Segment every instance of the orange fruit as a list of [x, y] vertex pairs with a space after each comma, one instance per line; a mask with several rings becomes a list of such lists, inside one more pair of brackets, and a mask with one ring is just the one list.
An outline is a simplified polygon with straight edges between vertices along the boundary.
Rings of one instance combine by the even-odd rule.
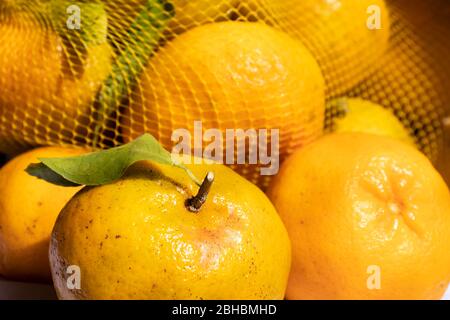
[[180, 33], [201, 25], [218, 21], [224, 21], [228, 19], [228, 14], [233, 8], [237, 0], [222, 0], [218, 1], [204, 0], [198, 0], [194, 1], [186, 0], [173, 0], [172, 3], [175, 9], [175, 15], [174, 19], [170, 24], [171, 31], [178, 33]]
[[283, 165], [279, 174], [273, 182], [268, 193], [287, 228], [292, 242], [293, 262], [287, 292], [287, 299], [440, 299], [448, 287], [450, 276], [450, 195], [446, 184], [427, 158], [413, 147], [391, 138], [359, 133], [329, 134], [292, 155]]
[[340, 133], [345, 132], [359, 132], [375, 134], [394, 138], [414, 146], [415, 142], [410, 133], [393, 113], [393, 112], [376, 103], [358, 98], [339, 98], [329, 102], [328, 110], [332, 110], [337, 113], [332, 122], [332, 132]]
[[443, 119], [450, 116], [450, 63], [447, 58], [450, 47], [447, 40], [450, 23], [445, 11], [445, 7], [450, 7], [448, 1], [392, 0], [392, 21], [395, 29], [391, 38], [390, 46], [384, 57], [378, 63], [379, 69], [351, 92], [351, 96], [359, 96], [392, 109], [396, 115], [415, 135], [420, 148], [441, 171], [445, 176], [448, 167], [450, 150], [450, 131]]
[[[222, 22], [194, 28], [168, 43], [152, 58], [140, 79], [137, 92], [132, 96], [131, 103], [122, 120], [122, 130], [125, 141], [130, 141], [145, 132], [152, 133], [166, 148], [170, 148], [175, 144], [170, 140], [175, 129], [185, 128], [193, 135], [194, 121], [201, 121], [204, 130], [215, 128], [220, 130], [225, 137], [225, 129], [279, 129], [279, 152], [282, 159], [297, 148], [314, 140], [322, 133], [324, 116], [324, 82], [319, 68], [313, 57], [302, 44], [283, 33], [263, 24], [238, 22]], [[260, 175], [260, 166], [256, 165], [233, 166], [240, 173], [261, 186], [265, 186], [269, 179]]]
[[[165, 33], [165, 36], [171, 37], [174, 35], [179, 34], [198, 26], [209, 23], [228, 20], [229, 13], [234, 7], [238, 0], [222, 0], [218, 1], [204, 0], [197, 0], [193, 1], [187, 0], [172, 0], [167, 2], [171, 4], [173, 8], [174, 15], [168, 23], [168, 28]], [[114, 35], [120, 38], [125, 36], [134, 20], [141, 10], [143, 10], [147, 0], [120, 0], [116, 1], [105, 1], [107, 9], [110, 15], [110, 29]], [[156, 5], [160, 5], [163, 10], [162, 4], [157, 2]], [[165, 30], [160, 30], [161, 36]]]
[[[50, 257], [53, 278], [58, 297], [62, 299], [284, 299], [290, 265], [290, 243], [286, 230], [271, 203], [259, 189], [223, 165], [192, 165], [188, 166], [197, 177], [204, 177], [209, 170], [215, 173], [215, 180], [205, 203], [196, 214], [187, 210], [185, 202], [198, 192], [198, 188], [183, 171], [172, 166], [141, 162], [130, 169], [125, 177], [114, 183], [98, 187], [84, 189], [73, 198], [62, 211], [56, 223], [51, 240]], [[67, 269], [68, 265], [77, 265], [81, 271], [81, 290], [70, 290], [67, 286]]]
[[[96, 45], [89, 48], [85, 57], [81, 59], [83, 64], [78, 66], [71, 65], [71, 58], [76, 54], [65, 47], [60, 37], [53, 31], [47, 28], [33, 15], [27, 12], [19, 14], [15, 12], [9, 14], [0, 11], [0, 146], [3, 150], [10, 151], [11, 145], [15, 143], [16, 148], [19, 144], [24, 148], [28, 145], [47, 144], [51, 141], [70, 140], [75, 136], [75, 130], [81, 130], [85, 134], [90, 121], [90, 107], [99, 88], [110, 71], [111, 63], [111, 49], [108, 44]], [[75, 75], [75, 69], [81, 72]]]
[[[257, 12], [256, 16], [268, 23], [276, 25], [293, 36], [301, 40], [319, 62], [327, 85], [327, 96], [334, 96], [341, 94], [350, 89], [372, 73], [377, 65], [378, 60], [382, 57], [388, 46], [390, 31], [389, 11], [384, 0], [342, 0], [338, 1], [322, 0], [291, 0], [287, 1], [271, 0], [241, 0], [240, 6], [251, 12]], [[380, 29], [371, 29], [375, 24], [373, 7], [377, 7], [379, 11]]]
[[51, 277], [48, 259], [48, 251], [50, 236], [56, 217], [67, 202], [80, 188], [74, 187], [62, 187], [53, 185], [45, 181], [29, 175], [25, 170], [29, 164], [39, 162], [38, 158], [74, 156], [87, 151], [79, 149], [56, 147], [45, 147], [36, 149], [22, 154], [13, 159], [0, 169], [0, 275], [11, 279], [48, 281]]

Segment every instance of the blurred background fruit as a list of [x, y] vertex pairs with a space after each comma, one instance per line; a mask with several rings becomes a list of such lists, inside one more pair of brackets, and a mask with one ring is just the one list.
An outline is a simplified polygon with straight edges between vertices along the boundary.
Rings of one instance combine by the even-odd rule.
[[415, 142], [411, 134], [396, 117], [392, 111], [370, 101], [357, 98], [339, 98], [329, 102], [327, 111], [340, 115], [335, 116], [333, 124], [330, 128], [332, 132], [340, 133], [345, 132], [358, 132], [375, 134], [394, 138], [414, 146]]
[[447, 40], [450, 13], [444, 9], [450, 7], [450, 2], [438, 0], [426, 2], [415, 0], [410, 1], [398, 0], [391, 0], [392, 35], [388, 51], [384, 57], [378, 61], [379, 70], [365, 81], [349, 92], [350, 96], [361, 97], [382, 105], [394, 111], [395, 115], [413, 132], [419, 147], [432, 161], [436, 165], [441, 157], [450, 154], [449, 138], [445, 136], [445, 127], [443, 121], [450, 114], [450, 63], [448, 57], [450, 50]]
[[[294, 150], [312, 141], [322, 134], [325, 107], [323, 78], [317, 63], [307, 49], [298, 41], [279, 31], [260, 23], [224, 22], [197, 27], [183, 34], [162, 48], [152, 59], [139, 81], [139, 89], [122, 119], [124, 140], [129, 141], [148, 131], [170, 150], [175, 143], [170, 140], [175, 129], [185, 128], [194, 134], [194, 121], [201, 121], [204, 130], [211, 129], [220, 129], [224, 134], [226, 129], [279, 129], [280, 135], [279, 152], [282, 160]], [[264, 187], [269, 180], [269, 176], [262, 176], [256, 165], [233, 166], [240, 173], [252, 181]]]
[[[193, 1], [187, 0], [171, 0], [167, 1], [163, 0], [153, 1], [155, 6], [172, 6], [175, 12], [175, 16], [170, 23], [167, 32], [170, 38], [175, 34], [179, 34], [195, 27], [208, 23], [224, 21], [229, 20], [230, 13], [234, 10], [236, 5], [239, 0], [222, 0], [218, 1], [210, 0], [197, 0]], [[104, 0], [107, 10], [110, 14], [111, 20], [110, 29], [117, 35], [126, 36], [126, 32], [132, 23], [134, 18], [149, 0], [126, 0], [108, 1]], [[123, 12], [129, 13], [124, 17]]]
[[44, 144], [51, 139], [67, 143], [73, 142], [77, 134], [86, 134], [90, 120], [90, 108], [96, 93], [110, 69], [111, 49], [107, 43], [97, 45], [87, 48], [86, 55], [74, 57], [81, 48], [68, 48], [58, 34], [49, 27], [50, 19], [43, 20], [47, 9], [30, 1], [29, 6], [4, 10], [0, 7], [0, 148], [12, 153], [26, 149], [31, 144]]
[[171, 31], [177, 33], [181, 33], [190, 29], [207, 23], [225, 21], [229, 19], [229, 14], [239, 0], [224, 0], [220, 1], [202, 0], [193, 1], [187, 0], [172, 0], [172, 3], [175, 9], [176, 14], [173, 20], [169, 26]]
[[[73, 198], [63, 210], [55, 226], [51, 241], [50, 258], [53, 278], [59, 298], [66, 299], [279, 299], [283, 300], [290, 268], [290, 243], [286, 230], [273, 206], [265, 195], [256, 187], [223, 165], [188, 165], [189, 169], [198, 177], [205, 177], [210, 170], [216, 174], [207, 199], [199, 212], [188, 211], [185, 202], [198, 192], [198, 188], [184, 171], [169, 165], [158, 165], [147, 162], [142, 162], [129, 169], [125, 177], [116, 182], [98, 187], [84, 189]], [[82, 271], [82, 290], [68, 290], [64, 271], [68, 264], [79, 266]]]
[[[287, 299], [440, 299], [448, 287], [450, 275], [450, 193], [444, 181], [426, 157], [414, 148], [397, 140], [380, 136], [360, 133], [345, 133], [329, 135], [302, 149], [286, 160], [268, 193], [288, 230], [293, 245], [293, 263], [287, 293]], [[378, 268], [381, 283], [377, 290], [371, 290], [370, 282], [371, 266]]]
[[[304, 43], [317, 59], [324, 75], [327, 86], [327, 96], [334, 96], [341, 94], [350, 89], [373, 72], [377, 65], [378, 60], [382, 57], [388, 45], [390, 30], [389, 12], [384, 0], [292, 0], [288, 1], [270, 0], [241, 0], [239, 6], [244, 18], [255, 12], [262, 12], [256, 15], [259, 19], [265, 20], [270, 24], [275, 24]], [[380, 29], [370, 29], [367, 22], [376, 23], [371, 17], [378, 13]], [[379, 12], [368, 10], [375, 6]]]
[[[107, 15], [108, 31], [107, 39], [114, 52], [112, 56], [113, 72], [104, 71], [108, 64], [94, 54], [81, 54], [80, 46], [66, 40], [63, 32], [57, 32], [48, 26], [48, 15], [37, 9], [34, 3], [43, 1], [8, 0], [0, 3], [0, 28], [13, 28], [26, 31], [22, 22], [23, 12], [36, 16], [37, 25], [29, 28], [45, 38], [49, 32], [59, 34], [54, 43], [62, 42], [66, 52], [64, 60], [70, 61], [71, 69], [64, 63], [60, 75], [68, 84], [67, 75], [84, 69], [90, 59], [94, 65], [92, 79], [86, 74], [83, 78], [93, 86], [82, 90], [84, 80], [77, 78], [71, 92], [81, 90], [87, 94], [64, 95], [56, 91], [58, 98], [47, 100], [48, 96], [54, 95], [51, 90], [39, 91], [43, 84], [54, 82], [51, 77], [38, 83], [29, 80], [28, 92], [41, 92], [34, 101], [47, 99], [45, 104], [33, 103], [35, 107], [22, 108], [23, 99], [6, 97], [18, 107], [5, 107], [0, 115], [0, 151], [10, 154], [32, 146], [65, 144], [92, 145], [104, 148], [124, 143], [120, 120], [127, 117], [129, 105], [135, 104], [136, 92], [142, 92], [143, 87], [139, 81], [143, 69], [154, 69], [153, 63], [159, 51], [167, 51], [166, 45], [191, 29], [207, 23], [234, 20], [265, 23], [298, 39], [310, 50], [322, 69], [326, 82], [328, 99], [345, 96], [362, 98], [391, 109], [407, 130], [413, 134], [418, 146], [443, 173], [450, 172], [450, 132], [447, 123], [450, 102], [449, 59], [448, 34], [450, 3], [444, 0], [421, 1], [417, 0], [360, 0], [288, 0], [284, 1], [258, 0], [185, 1], [181, 0], [133, 0], [103, 1]], [[200, 101], [218, 89], [209, 87], [210, 79], [199, 73], [197, 77], [201, 87], [189, 82], [188, 88], [197, 87], [195, 91], [189, 92], [192, 100]], [[37, 48], [35, 57], [28, 56], [20, 61], [41, 65], [42, 70], [61, 67], [49, 56], [59, 59], [58, 54], [50, 53], [47, 58], [41, 59]], [[0, 67], [9, 72], [11, 64], [19, 66], [11, 73], [22, 77], [23, 70], [13, 54], [4, 54], [0, 61]], [[142, 10], [145, 4], [152, 12], [157, 7], [164, 7], [171, 14], [143, 19]], [[370, 30], [366, 23], [375, 22], [372, 5], [380, 8], [381, 30]], [[99, 79], [108, 74], [107, 80], [118, 80], [123, 85], [109, 88]], [[98, 88], [110, 93], [111, 100], [99, 104]], [[245, 92], [239, 92], [243, 104], [249, 105], [253, 102]], [[5, 47], [8, 51], [12, 47], [21, 48], [18, 41], [9, 41], [7, 36], [1, 36], [12, 45]], [[335, 115], [327, 114], [325, 122], [326, 130], [331, 126]], [[278, 121], [280, 115], [275, 111], [268, 115], [270, 122]], [[168, 133], [163, 123], [159, 135], [168, 139]], [[31, 42], [48, 48], [45, 41], [34, 41], [31, 35]], [[240, 123], [241, 118], [233, 119], [231, 113], [226, 121]], [[164, 122], [179, 122], [173, 114]], [[140, 27], [137, 32], [131, 27], [136, 19]], [[171, 9], [175, 9], [175, 17], [166, 21], [173, 13]], [[43, 2], [63, 2], [69, 0], [52, 0]], [[98, 106], [108, 105], [112, 111]], [[240, 172], [247, 170], [247, 166], [242, 166]], [[270, 105], [272, 101], [266, 100], [263, 104]], [[143, 127], [147, 131], [157, 129]], [[100, 134], [95, 130], [101, 126]], [[29, 43], [25, 49], [32, 49]]]
[[75, 187], [62, 187], [54, 185], [29, 175], [25, 170], [29, 164], [39, 162], [38, 158], [74, 156], [87, 152], [81, 149], [54, 147], [45, 147], [26, 152], [8, 162], [5, 166], [0, 169], [0, 275], [10, 279], [25, 280], [50, 281], [51, 277], [48, 259], [48, 251], [50, 236], [54, 223], [60, 211], [70, 199], [81, 188]]

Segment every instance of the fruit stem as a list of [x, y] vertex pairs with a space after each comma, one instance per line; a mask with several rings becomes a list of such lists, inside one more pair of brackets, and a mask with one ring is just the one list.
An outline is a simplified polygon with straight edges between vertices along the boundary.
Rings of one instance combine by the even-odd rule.
[[206, 201], [211, 187], [215, 177], [213, 172], [208, 172], [200, 187], [198, 192], [195, 196], [191, 198], [186, 201], [186, 206], [188, 210], [195, 213], [199, 212], [201, 208]]

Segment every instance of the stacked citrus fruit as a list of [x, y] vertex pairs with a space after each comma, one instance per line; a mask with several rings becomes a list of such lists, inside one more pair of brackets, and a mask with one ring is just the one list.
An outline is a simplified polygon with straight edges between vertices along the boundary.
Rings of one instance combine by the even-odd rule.
[[[324, 82], [320, 69], [312, 55], [301, 43], [281, 32], [259, 23], [222, 22], [207, 25], [190, 30], [168, 44], [152, 59], [152, 63], [146, 68], [139, 81], [139, 89], [134, 100], [125, 113], [122, 124], [125, 141], [129, 141], [147, 131], [151, 133], [169, 149], [172, 144], [172, 133], [179, 128], [185, 128], [194, 134], [194, 122], [200, 121], [204, 130], [217, 129], [224, 133], [229, 129], [279, 129], [279, 151], [282, 159], [293, 150], [314, 140], [321, 134], [323, 127], [325, 105]], [[237, 170], [253, 181], [265, 186], [268, 180], [253, 166], [235, 166]], [[222, 143], [225, 149], [231, 141], [227, 140]]]
[[439, 0], [429, 5], [413, 0], [406, 10], [404, 0], [219, 0], [122, 0], [116, 1], [10, 0], [0, 2], [0, 150], [11, 156], [32, 147], [44, 146], [18, 156], [0, 169], [0, 275], [13, 279], [48, 281], [52, 277], [59, 299], [342, 299], [441, 299], [450, 281], [450, 192], [434, 165], [449, 173], [446, 138], [449, 112], [448, 63], [443, 62], [450, 51], [445, 40], [428, 34], [447, 33], [449, 3]]
[[[0, 149], [10, 155], [35, 145], [74, 144], [106, 148], [123, 143], [130, 130], [138, 134], [145, 132], [157, 133], [167, 148], [172, 148], [171, 131], [180, 128], [177, 119], [193, 119], [219, 123], [218, 128], [222, 129], [221, 122], [211, 118], [222, 115], [209, 111], [198, 118], [199, 104], [213, 106], [234, 103], [233, 99], [240, 96], [239, 112], [226, 115], [234, 129], [248, 129], [244, 123], [270, 128], [273, 122], [280, 124], [281, 158], [285, 158], [297, 147], [317, 137], [316, 128], [320, 110], [315, 115], [308, 113], [309, 101], [315, 104], [322, 100], [320, 87], [296, 100], [303, 87], [294, 85], [301, 77], [310, 76], [299, 67], [285, 80], [286, 92], [273, 102], [271, 94], [248, 93], [235, 77], [226, 85], [217, 81], [215, 85], [206, 85], [214, 79], [193, 61], [188, 72], [185, 67], [173, 68], [167, 60], [161, 66], [162, 54], [177, 54], [191, 29], [227, 21], [240, 21], [243, 25], [256, 22], [281, 30], [307, 48], [319, 65], [325, 84], [326, 99], [346, 95], [359, 96], [393, 110], [403, 124], [415, 137], [419, 148], [435, 162], [444, 154], [444, 132], [440, 121], [446, 112], [445, 72], [438, 72], [435, 61], [443, 61], [448, 50], [444, 39], [427, 35], [445, 33], [445, 3], [439, 0], [427, 7], [431, 13], [421, 9], [420, 1], [412, 1], [407, 5], [399, 0], [356, 1], [258, 0], [185, 1], [181, 0], [150, 0], [92, 1], [88, 4], [79, 0], [72, 3], [84, 13], [84, 28], [88, 27], [88, 32], [66, 27], [66, 22], [75, 23], [77, 11], [64, 10], [68, 0], [12, 0], [2, 2], [0, 9], [0, 27], [5, 29], [3, 43], [11, 43], [1, 47], [3, 71], [0, 75], [3, 91], [0, 112]], [[164, 76], [165, 71], [173, 79], [175, 73], [191, 73], [182, 79], [187, 85], [174, 87], [183, 115], [171, 113], [179, 112], [171, 96], [166, 101], [168, 111], [148, 110], [146, 117], [161, 119], [156, 127], [151, 119], [142, 121], [141, 115], [130, 116], [130, 110], [144, 100], [151, 102], [155, 95], [167, 89], [167, 79], [156, 85], [144, 81], [145, 75]], [[248, 44], [248, 59], [257, 59], [250, 51], [250, 46], [267, 50], [292, 52], [290, 42], [274, 41], [261, 30], [259, 40]], [[239, 166], [238, 172], [262, 187], [267, 188], [269, 178], [260, 178], [260, 168], [247, 162]], [[270, 86], [271, 81], [293, 67], [294, 63], [283, 70], [274, 68], [263, 73], [260, 80]], [[201, 36], [202, 32], [194, 31], [201, 53], [221, 49]], [[294, 110], [293, 118], [289, 112], [267, 112], [265, 105], [292, 106]], [[301, 113], [308, 125], [301, 130], [290, 122]], [[233, 47], [238, 36], [235, 31], [224, 35], [223, 42]], [[415, 24], [425, 20], [428, 31], [422, 32]], [[332, 123], [333, 114], [329, 112], [324, 125], [328, 128]], [[243, 109], [251, 109], [255, 102], [261, 107], [244, 115]], [[192, 129], [193, 122], [181, 123], [184, 129]], [[275, 61], [261, 60], [260, 68]], [[296, 105], [301, 103], [306, 110], [301, 112]], [[249, 35], [248, 28], [242, 27], [242, 33]], [[37, 52], [32, 56], [26, 54], [30, 50]], [[245, 56], [235, 57], [245, 62]], [[301, 135], [299, 140], [290, 138]]]

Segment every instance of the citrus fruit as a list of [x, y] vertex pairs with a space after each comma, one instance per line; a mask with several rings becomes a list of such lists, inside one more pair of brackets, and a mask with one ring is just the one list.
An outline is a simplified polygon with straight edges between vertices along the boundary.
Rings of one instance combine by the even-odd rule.
[[370, 101], [357, 98], [341, 98], [331, 102], [330, 105], [338, 113], [333, 122], [333, 131], [338, 133], [343, 132], [361, 132], [375, 134], [395, 138], [411, 145], [416, 144], [408, 131], [392, 112], [392, 111]]
[[[194, 28], [168, 43], [153, 57], [140, 79], [137, 92], [132, 96], [132, 101], [122, 120], [122, 130], [125, 141], [129, 141], [148, 131], [168, 149], [174, 144], [171, 140], [174, 130], [182, 128], [188, 130], [192, 135], [195, 121], [201, 122], [203, 130], [218, 129], [224, 134], [227, 129], [279, 129], [279, 153], [282, 159], [293, 150], [314, 140], [322, 133], [324, 116], [324, 82], [319, 68], [313, 57], [301, 43], [285, 34], [261, 23], [221, 22]], [[269, 179], [260, 175], [259, 165], [242, 165], [233, 167], [252, 181], [263, 187]]]
[[175, 33], [181, 33], [194, 27], [213, 22], [223, 20], [221, 21], [227, 20], [227, 14], [234, 6], [237, 0], [221, 0], [219, 1], [203, 0], [192, 1], [188, 0], [174, 0], [172, 3], [175, 9], [175, 16], [173, 21], [171, 22], [170, 27]]
[[391, 138], [361, 133], [343, 133], [328, 135], [292, 155], [283, 165], [279, 174], [273, 182], [268, 193], [287, 228], [292, 242], [293, 262], [287, 292], [287, 299], [440, 299], [448, 287], [450, 276], [450, 193], [443, 180], [426, 157], [413, 147]]
[[419, 17], [417, 14], [422, 11], [425, 2], [413, 0], [407, 1], [391, 1], [398, 6], [394, 11], [391, 20], [396, 29], [390, 41], [390, 46], [382, 59], [378, 63], [379, 69], [363, 82], [351, 91], [350, 96], [358, 96], [391, 109], [407, 128], [413, 132], [416, 138], [418, 146], [430, 159], [435, 165], [438, 158], [444, 154], [444, 140], [442, 119], [446, 116], [450, 115], [448, 106], [450, 99], [450, 64], [446, 58], [449, 50], [445, 35], [445, 24], [440, 24], [436, 9], [432, 9], [435, 5], [429, 4], [430, 10]]
[[[172, 166], [140, 162], [129, 169], [125, 177], [114, 183], [92, 188], [85, 188], [74, 197], [61, 212], [53, 231], [50, 249], [50, 257], [53, 279], [58, 296], [62, 299], [283, 299], [290, 266], [290, 244], [286, 230], [271, 203], [259, 189], [223, 165], [192, 165], [188, 166], [197, 177], [204, 177], [208, 171], [214, 172], [215, 178], [206, 201], [197, 213], [189, 211], [185, 202], [197, 193], [198, 188], [183, 171]], [[70, 290], [67, 286], [67, 267], [78, 266], [81, 273], [81, 290]]]
[[22, 154], [8, 162], [0, 171], [0, 275], [11, 279], [48, 281], [51, 277], [48, 260], [48, 249], [51, 230], [58, 214], [66, 203], [80, 188], [74, 187], [59, 187], [29, 175], [25, 170], [29, 164], [38, 162], [38, 158], [74, 156], [85, 152], [81, 149], [54, 147], [45, 147], [36, 149]]
[[[168, 33], [175, 34], [179, 34], [197, 26], [214, 22], [227, 20], [228, 14], [234, 7], [238, 0], [222, 0], [218, 1], [204, 0], [197, 0], [193, 1], [185, 0], [169, 0], [164, 5], [164, 1], [158, 2], [154, 2], [162, 6], [170, 4], [173, 8], [174, 16], [168, 24]], [[120, 35], [125, 35], [133, 21], [134, 17], [138, 15], [139, 11], [143, 9], [148, 0], [121, 0], [112, 2], [107, 1], [106, 5], [112, 19], [110, 27], [114, 34]]]
[[[263, 10], [267, 12], [264, 19], [269, 23], [277, 24], [281, 28], [302, 41], [314, 55], [322, 69], [327, 86], [327, 95], [334, 96], [343, 93], [357, 84], [371, 73], [387, 48], [390, 32], [389, 12], [384, 0], [343, 0], [339, 1], [319, 0], [292, 0], [288, 1], [270, 0], [243, 0], [241, 6], [247, 5], [251, 11]], [[377, 7], [378, 13], [372, 10]], [[377, 25], [377, 18], [381, 24]]]
[[1, 15], [0, 28], [0, 123], [1, 131], [0, 145], [7, 144], [16, 140], [24, 143], [43, 144], [64, 137], [68, 140], [72, 138], [77, 128], [81, 129], [86, 127], [89, 123], [89, 112], [96, 93], [109, 72], [111, 65], [110, 61], [111, 50], [108, 44], [96, 45], [88, 48], [86, 56], [82, 58], [82, 65], [73, 66], [71, 58], [78, 54], [65, 47], [61, 38], [33, 16], [13, 13], [9, 15]]

